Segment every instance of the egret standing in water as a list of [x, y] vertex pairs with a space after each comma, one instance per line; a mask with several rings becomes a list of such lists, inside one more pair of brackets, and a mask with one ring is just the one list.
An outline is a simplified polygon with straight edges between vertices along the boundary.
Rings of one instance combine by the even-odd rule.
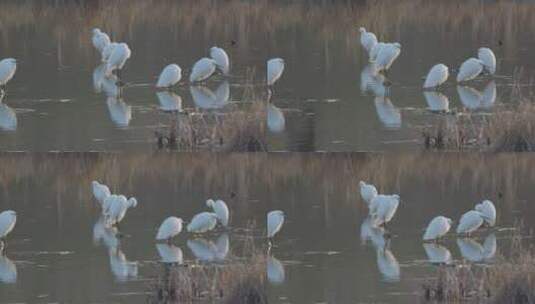
[[378, 42], [378, 41], [375, 34], [371, 32], [368, 32], [364, 27], [360, 27], [359, 29], [360, 35], [360, 42], [362, 46], [366, 51], [369, 55], [373, 48]]
[[17, 62], [16, 59], [12, 58], [6, 58], [0, 61], [0, 86], [2, 91], [3, 91], [7, 84], [13, 77], [16, 71], [17, 66]]
[[180, 67], [176, 64], [168, 64], [162, 71], [158, 79], [156, 86], [158, 88], [169, 88], [177, 84], [181, 79], [182, 75], [182, 71]]
[[392, 195], [378, 195], [373, 198], [370, 204], [370, 214], [374, 220], [375, 224], [379, 226], [384, 225], [391, 221], [395, 214], [399, 205], [400, 199], [399, 195], [396, 194]]
[[210, 199], [206, 201], [206, 205], [213, 210], [222, 226], [227, 227], [228, 227], [229, 219], [229, 210], [225, 202], [221, 200], [217, 200], [215, 201], [211, 199]]
[[487, 217], [479, 211], [471, 210], [462, 215], [456, 230], [457, 234], [464, 234], [469, 235], [473, 232], [477, 230], [484, 222]]
[[110, 225], [118, 225], [122, 220], [125, 217], [126, 213], [129, 208], [135, 208], [137, 205], [137, 199], [133, 197], [129, 199], [122, 195], [120, 195], [112, 201], [107, 211], [106, 216], [107, 223]]
[[367, 184], [366, 182], [360, 180], [359, 184], [361, 197], [368, 206], [374, 197], [378, 195], [378, 194], [377, 190], [375, 186], [371, 184]]
[[177, 235], [182, 231], [183, 222], [181, 218], [176, 218], [178, 217], [171, 216], [164, 220], [160, 226], [157, 233], [156, 238], [157, 241], [167, 240], [169, 244], [171, 240], [171, 239]]
[[95, 48], [102, 54], [102, 53], [107, 45], [110, 44], [110, 39], [108, 35], [104, 32], [103, 32], [98, 28], [94, 28], [92, 31], [92, 43]]
[[451, 227], [452, 220], [443, 216], [437, 216], [430, 222], [424, 234], [423, 239], [425, 241], [433, 241], [438, 239], [447, 234]]
[[496, 221], [496, 209], [493, 203], [489, 200], [485, 200], [481, 203], [476, 205], [474, 209], [478, 211], [484, 215], [484, 219], [487, 224], [491, 227], [495, 225]]
[[474, 79], [475, 78], [479, 75], [480, 75], [483, 70], [484, 66], [482, 61], [476, 58], [470, 58], [465, 61], [464, 61], [460, 67], [456, 80], [458, 81], [456, 82], [462, 82]]
[[98, 201], [101, 206], [107, 197], [111, 195], [111, 193], [108, 187], [104, 184], [102, 184], [97, 181], [92, 181], [92, 191], [95, 198]]
[[267, 61], [267, 85], [269, 86], [273, 86], [276, 81], [281, 77], [285, 67], [285, 61], [281, 58], [274, 58]]
[[386, 44], [387, 43], [379, 42], [372, 47], [369, 53], [369, 62], [375, 62], [377, 58], [377, 56], [382, 47], [384, 47]]
[[7, 236], [13, 229], [16, 223], [17, 216], [15, 211], [9, 210], [1, 212], [0, 215], [0, 243], [4, 244], [4, 241]]
[[224, 75], [228, 75], [230, 67], [230, 62], [229, 57], [225, 51], [224, 49], [214, 46], [214, 47], [210, 48], [210, 56], [215, 62], [217, 67], [221, 72]]
[[122, 70], [126, 62], [131, 56], [131, 51], [129, 47], [126, 43], [118, 43], [113, 49], [107, 61], [107, 75], [110, 75], [114, 70], [118, 70], [118, 71]]
[[267, 215], [267, 237], [269, 241], [269, 248], [271, 248], [271, 240], [281, 229], [283, 225], [285, 220], [285, 216], [283, 211], [279, 210], [273, 210], [275, 211], [270, 211]]
[[482, 61], [485, 71], [491, 75], [494, 75], [496, 71], [496, 59], [495, 55], [491, 49], [489, 48], [483, 47], [478, 49], [478, 59]]
[[437, 88], [445, 82], [446, 82], [449, 76], [449, 71], [447, 66], [443, 64], [437, 64], [431, 68], [427, 76], [423, 86], [424, 89], [428, 89]]
[[206, 58], [202, 58], [195, 63], [192, 69], [189, 79], [191, 83], [198, 82], [200, 82], [209, 78], [215, 71], [217, 66], [216, 65], [216, 61], [212, 59], [208, 58], [204, 57]]
[[120, 43], [112, 42], [108, 44], [107, 44], [105, 48], [102, 50], [101, 54], [102, 58], [102, 62], [107, 62], [111, 55], [114, 49]]
[[388, 71], [395, 60], [399, 57], [401, 50], [401, 44], [396, 42], [397, 43], [388, 43], [383, 45], [379, 50], [377, 56], [375, 60], [377, 71]]
[[187, 226], [187, 231], [191, 233], [204, 233], [212, 230], [216, 227], [218, 219], [217, 214], [210, 212], [203, 212], [194, 216], [191, 221]]

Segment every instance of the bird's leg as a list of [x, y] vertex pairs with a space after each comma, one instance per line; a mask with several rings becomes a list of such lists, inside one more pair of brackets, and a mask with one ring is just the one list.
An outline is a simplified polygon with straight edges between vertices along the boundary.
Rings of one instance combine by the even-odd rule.
[[271, 238], [268, 238], [268, 255], [270, 254], [272, 246], [272, 242]]

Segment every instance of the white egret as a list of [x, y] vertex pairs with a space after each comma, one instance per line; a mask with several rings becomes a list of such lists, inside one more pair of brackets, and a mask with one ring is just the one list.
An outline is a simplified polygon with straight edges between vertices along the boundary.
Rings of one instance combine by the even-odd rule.
[[457, 227], [456, 232], [459, 234], [468, 234], [468, 235], [472, 232], [476, 231], [483, 223], [485, 218], [483, 214], [481, 212], [473, 210], [471, 210], [462, 215], [462, 216]]
[[377, 262], [378, 268], [383, 277], [384, 280], [388, 282], [396, 282], [400, 280], [400, 267], [399, 263], [394, 255], [390, 250], [385, 248], [381, 248], [376, 250], [377, 256]]
[[182, 249], [171, 244], [159, 243], [156, 246], [161, 259], [162, 264], [163, 263], [170, 264], [176, 264], [180, 265], [183, 264], [183, 254]]
[[110, 96], [106, 101], [107, 106], [111, 119], [117, 127], [124, 128], [128, 127], [129, 123], [132, 118], [132, 110], [131, 106], [125, 103], [122, 98], [118, 98]]
[[119, 199], [119, 195], [112, 194], [106, 197], [105, 198], [102, 203], [102, 215], [106, 215], [109, 211], [110, 206], [112, 205], [113, 201]]
[[452, 259], [451, 252], [445, 247], [441, 245], [434, 243], [424, 243], [423, 247], [425, 251], [428, 258], [428, 261], [433, 264], [450, 264], [452, 263]]
[[368, 184], [364, 181], [360, 181], [359, 184], [361, 197], [366, 204], [369, 205], [371, 201], [374, 197], [378, 195], [378, 193], [376, 187], [372, 184]]
[[7, 131], [14, 131], [17, 129], [18, 121], [15, 110], [6, 104], [0, 102], [0, 129]]
[[431, 241], [436, 240], [442, 237], [447, 234], [451, 227], [452, 220], [443, 216], [437, 216], [429, 223], [424, 234], [423, 239], [425, 241]]
[[92, 43], [95, 48], [101, 53], [102, 53], [105, 47], [109, 44], [110, 44], [110, 39], [108, 35], [104, 32], [103, 32], [98, 28], [94, 28], [92, 31]]
[[126, 43], [118, 43], [113, 49], [107, 61], [107, 75], [109, 75], [115, 70], [119, 70], [123, 69], [124, 65], [131, 55], [131, 51], [129, 47]]
[[138, 266], [137, 262], [127, 261], [126, 257], [122, 251], [118, 248], [113, 248], [109, 250], [109, 255], [110, 267], [116, 279], [117, 280], [122, 282], [137, 278], [138, 274]]
[[107, 63], [116, 46], [120, 45], [119, 44], [119, 43], [114, 42], [110, 42], [102, 51], [101, 54], [102, 58], [102, 62]]
[[267, 61], [267, 85], [269, 86], [273, 86], [276, 81], [281, 77], [285, 67], [285, 61], [281, 58], [274, 58]]
[[0, 61], [0, 87], [5, 87], [7, 84], [13, 77], [16, 71], [17, 66], [17, 62], [16, 59], [12, 58], [5, 58]]
[[273, 132], [274, 133], [279, 133], [285, 130], [285, 118], [283, 113], [281, 109], [275, 106], [271, 103], [270, 102], [267, 106], [267, 124], [269, 131]]
[[496, 215], [497, 215], [495, 206], [494, 205], [490, 200], [484, 200], [483, 202], [476, 205], [474, 209], [474, 210], [478, 211], [484, 215], [484, 219], [487, 224], [491, 227], [495, 225], [496, 221]]
[[181, 96], [169, 91], [160, 91], [156, 93], [160, 105], [160, 109], [163, 111], [168, 112], [181, 112], [183, 111], [182, 106], [182, 100]]
[[129, 199], [122, 195], [119, 195], [118, 198], [112, 201], [106, 214], [107, 223], [111, 225], [116, 225], [120, 223], [125, 216], [128, 209], [137, 207], [137, 199], [133, 197]]
[[439, 92], [435, 91], [424, 91], [424, 96], [429, 110], [435, 112], [449, 112], [449, 101], [448, 97]]
[[169, 242], [174, 237], [178, 235], [182, 230], [183, 222], [181, 218], [177, 218], [177, 217], [172, 216], [167, 218], [162, 222], [162, 223], [159, 228], [156, 236], [156, 240], [166, 240]]
[[187, 245], [197, 260], [204, 262], [212, 262], [216, 260], [217, 256], [217, 249], [215, 244], [211, 241], [203, 239], [198, 238], [187, 241]]
[[189, 79], [191, 83], [198, 82], [208, 79], [215, 71], [217, 66], [215, 60], [208, 58], [204, 57], [206, 58], [202, 58], [195, 63], [192, 69]]
[[401, 128], [402, 120], [401, 113], [399, 109], [394, 106], [390, 99], [390, 98], [382, 96], [376, 96], [374, 99], [375, 108], [379, 119], [385, 128], [392, 129], [397, 129]]
[[217, 214], [210, 212], [202, 212], [195, 215], [187, 226], [187, 231], [191, 233], [203, 233], [212, 230], [216, 227], [218, 219]]
[[447, 66], [443, 64], [435, 64], [430, 70], [425, 80], [423, 87], [425, 89], [437, 88], [445, 82], [446, 82], [449, 76], [449, 70]]
[[158, 88], [169, 88], [177, 84], [181, 79], [182, 75], [182, 71], [180, 67], [176, 64], [169, 64], [164, 68], [159, 76], [156, 86]]
[[491, 108], [494, 104], [496, 100], [497, 96], [497, 91], [496, 84], [494, 80], [491, 80], [486, 86], [483, 91], [481, 98], [480, 107], [483, 108]]
[[206, 202], [207, 207], [211, 208], [214, 213], [216, 214], [219, 221], [222, 225], [222, 226], [226, 227], [228, 226], [230, 213], [228, 208], [225, 202], [219, 199], [215, 201], [209, 198]]
[[271, 255], [270, 254], [267, 258], [266, 266], [267, 278], [270, 283], [275, 285], [279, 285], [285, 282], [285, 270], [283, 264], [277, 259]]
[[12, 231], [15, 226], [17, 218], [16, 212], [12, 210], [7, 210], [0, 213], [0, 241], [6, 238], [8, 234]]
[[482, 61], [485, 71], [491, 75], [494, 75], [496, 71], [496, 59], [495, 55], [491, 49], [489, 48], [483, 47], [478, 49], [478, 59]]
[[379, 42], [372, 47], [372, 48], [369, 53], [369, 62], [375, 62], [380, 51], [387, 43]]
[[471, 110], [475, 110], [480, 108], [481, 105], [482, 95], [481, 93], [473, 88], [465, 86], [457, 86], [457, 91], [459, 95], [462, 105]]
[[210, 56], [215, 62], [217, 67], [224, 75], [228, 75], [230, 67], [230, 62], [229, 57], [225, 51], [224, 49], [217, 47], [213, 46], [215, 47], [210, 48]]
[[462, 82], [474, 79], [475, 78], [479, 75], [480, 75], [483, 70], [484, 66], [482, 61], [476, 58], [470, 58], [465, 61], [464, 61], [460, 67], [456, 80], [458, 81], [456, 82]]
[[376, 225], [380, 226], [381, 225], [385, 225], [392, 220], [396, 212], [399, 205], [400, 199], [399, 195], [395, 194], [393, 195], [389, 195], [377, 196], [371, 201], [370, 206], [370, 210], [372, 216]]
[[12, 284], [16, 283], [18, 274], [16, 264], [4, 255], [0, 253], [0, 282], [3, 283], [8, 284]]
[[364, 48], [369, 54], [372, 49], [378, 42], [376, 35], [372, 32], [368, 32], [364, 27], [360, 27], [359, 29], [360, 35], [360, 42], [363, 48]]
[[270, 239], [274, 237], [281, 229], [284, 223], [285, 219], [285, 215], [283, 211], [279, 210], [273, 210], [275, 211], [270, 211], [267, 215], [267, 237]]
[[399, 57], [401, 50], [401, 44], [396, 42], [397, 43], [388, 43], [382, 46], [379, 50], [377, 56], [375, 60], [375, 64], [379, 72], [380, 71], [385, 71], [389, 70], [394, 61]]
[[93, 195], [100, 205], [102, 205], [104, 201], [107, 197], [111, 195], [111, 193], [108, 187], [104, 184], [99, 183], [98, 181], [92, 181], [91, 186], [92, 184], [92, 189]]

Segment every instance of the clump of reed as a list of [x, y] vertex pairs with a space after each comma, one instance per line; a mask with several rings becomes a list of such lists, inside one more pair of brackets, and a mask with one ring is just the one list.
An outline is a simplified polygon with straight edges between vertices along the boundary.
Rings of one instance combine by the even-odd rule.
[[498, 259], [494, 264], [489, 266], [467, 265], [463, 264], [453, 267], [444, 266], [438, 269], [437, 278], [423, 285], [424, 301], [455, 303], [462, 302], [487, 303], [535, 303], [535, 253], [532, 248], [526, 248], [522, 244], [520, 235], [516, 233], [513, 237], [510, 256]]

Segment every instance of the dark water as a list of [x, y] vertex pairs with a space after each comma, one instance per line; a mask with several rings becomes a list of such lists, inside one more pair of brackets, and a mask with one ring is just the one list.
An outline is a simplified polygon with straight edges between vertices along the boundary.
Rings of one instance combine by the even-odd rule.
[[[160, 256], [154, 238], [158, 226], [165, 217], [175, 215], [187, 219], [206, 209], [204, 202], [209, 197], [225, 199], [231, 210], [230, 231], [211, 233], [202, 240], [183, 232], [174, 242], [183, 254], [184, 263], [230, 264], [237, 259], [248, 228], [260, 249], [264, 246], [265, 215], [268, 210], [281, 209], [287, 214], [287, 221], [277, 238], [267, 265], [269, 303], [343, 303], [370, 302], [413, 303], [420, 297], [421, 285], [435, 273], [421, 241], [423, 230], [432, 217], [441, 214], [456, 219], [484, 198], [493, 199], [498, 211], [498, 223], [496, 229], [479, 231], [472, 239], [458, 239], [453, 235], [448, 236], [441, 247], [431, 248], [434, 260], [451, 256], [451, 263], [492, 264], [496, 258], [508, 254], [513, 225], [524, 219], [523, 233], [531, 229], [535, 210], [529, 200], [534, 194], [532, 184], [535, 159], [532, 155], [429, 154], [418, 155], [322, 154], [200, 154], [175, 155], [123, 154], [112, 155], [86, 154], [5, 154], [0, 157], [0, 210], [13, 209], [18, 212], [17, 226], [10, 236], [6, 256], [0, 260], [0, 302], [117, 302], [144, 303], [153, 292], [150, 287], [154, 279], [161, 275]], [[362, 179], [372, 182], [384, 193], [400, 193], [403, 202], [388, 230], [392, 237], [388, 245], [382, 231], [366, 226], [366, 209], [359, 197], [357, 182]], [[138, 197], [139, 206], [129, 210], [118, 231], [103, 228], [98, 222], [100, 211], [90, 192], [90, 182], [97, 178], [111, 187], [114, 192]]]
[[[126, 6], [95, 1], [79, 5], [71, 3], [56, 7], [52, 2], [34, 1], [3, 1], [0, 7], [2, 21], [0, 54], [21, 60], [16, 75], [10, 83], [0, 111], [0, 143], [2, 150], [51, 151], [61, 150], [150, 151], [156, 148], [154, 132], [169, 125], [175, 114], [162, 112], [178, 98], [159, 98], [152, 86], [162, 68], [172, 62], [178, 63], [187, 75], [195, 60], [207, 55], [210, 47], [218, 45], [226, 49], [231, 59], [231, 76], [228, 80], [229, 99], [205, 100], [211, 93], [203, 89], [197, 100], [187, 84], [174, 90], [188, 113], [223, 113], [234, 105], [253, 102], [264, 103], [265, 89], [260, 85], [264, 79], [266, 59], [282, 56], [286, 62], [286, 72], [276, 85], [272, 102], [280, 111], [271, 112], [279, 124], [268, 125], [268, 149], [274, 151], [343, 151], [419, 149], [420, 128], [442, 118], [427, 109], [443, 109], [447, 99], [447, 109], [457, 112], [483, 112], [511, 101], [513, 79], [528, 90], [534, 69], [531, 63], [533, 44], [528, 29], [535, 26], [530, 18], [533, 4], [501, 3], [482, 4], [478, 1], [442, 1], [435, 4], [415, 5], [413, 1], [401, 1], [394, 5], [379, 4], [367, 6], [361, 2], [347, 3], [264, 1], [248, 2], [234, 1], [216, 4], [210, 1], [132, 1]], [[498, 77], [494, 80], [484, 79], [468, 84], [469, 88], [456, 88], [452, 80], [440, 96], [425, 96], [420, 88], [429, 68], [440, 61], [455, 69], [467, 58], [476, 55], [477, 47], [490, 46], [498, 57]], [[122, 80], [128, 84], [120, 99], [112, 82], [105, 85], [100, 93], [94, 91], [93, 77], [99, 65], [99, 56], [90, 44], [90, 29], [99, 27], [111, 34], [112, 40], [128, 42], [133, 52], [122, 74]], [[384, 87], [386, 79], [370, 77], [367, 73], [367, 59], [359, 45], [357, 28], [361, 24], [376, 33], [381, 41], [400, 41], [403, 51], [388, 75], [389, 88]], [[225, 81], [217, 76], [206, 85], [213, 94]], [[253, 85], [255, 99], [244, 93], [245, 83]]]

